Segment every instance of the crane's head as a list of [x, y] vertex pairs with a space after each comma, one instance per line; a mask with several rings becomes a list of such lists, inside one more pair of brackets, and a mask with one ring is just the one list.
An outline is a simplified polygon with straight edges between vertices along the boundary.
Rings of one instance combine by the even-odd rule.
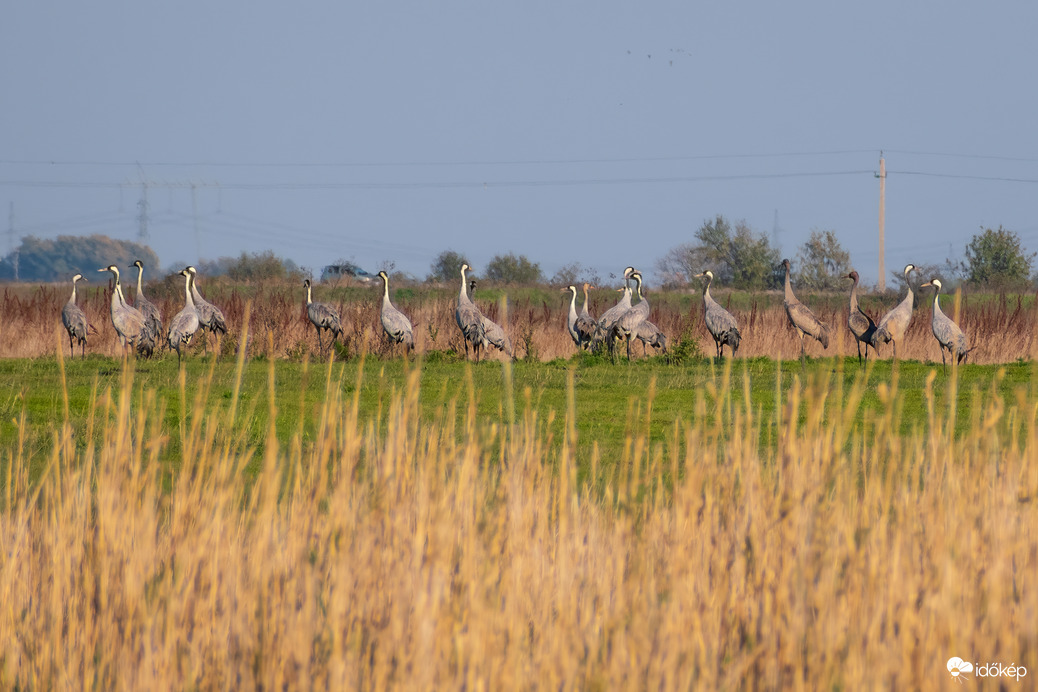
[[189, 272], [193, 276], [197, 274], [197, 270], [194, 266], [188, 265], [190, 266], [185, 267], [185, 271]]
[[86, 281], [86, 279], [82, 274], [78, 273], [72, 277], [73, 284], [74, 284], [80, 280], [82, 280]]
[[381, 279], [388, 284], [388, 275], [384, 270], [380, 270], [377, 275]]
[[915, 265], [913, 264], [908, 264], [905, 266], [904, 273], [906, 280], [909, 273], [910, 272], [917, 269]]
[[714, 277], [713, 273], [709, 270], [705, 270], [700, 273], [695, 275], [696, 278], [706, 278], [712, 281]]
[[460, 270], [462, 275], [464, 276], [465, 272], [466, 272], [472, 268], [466, 263], [463, 263]]
[[144, 266], [142, 262], [138, 259], [131, 265], [130, 266], [131, 268], [135, 267], [141, 270], [143, 270]]
[[117, 282], [119, 278], [119, 271], [116, 265], [110, 265], [107, 267], [96, 270], [99, 272], [103, 272], [107, 271], [112, 272]]
[[183, 269], [178, 274], [186, 277], [190, 277], [191, 275], [187, 268]]
[[942, 282], [937, 278], [932, 278], [931, 280], [923, 284], [919, 287], [922, 288], [933, 286], [936, 292], [940, 292], [942, 288]]
[[589, 289], [595, 289], [596, 287], [587, 282], [583, 282], [583, 289], [586, 293]]
[[790, 263], [788, 259], [783, 259], [781, 263], [781, 265], [788, 273], [790, 270]]
[[[308, 278], [304, 280], [303, 287], [309, 289], [311, 286], [311, 280]], [[188, 271], [186, 268], [184, 272]]]
[[859, 276], [857, 272], [853, 270], [845, 277], [855, 281], [853, 282], [858, 282], [859, 278]]
[[631, 277], [636, 271], [633, 267], [629, 266], [624, 269], [623, 275], [625, 280]]
[[561, 293], [571, 292], [575, 298], [577, 293], [577, 289], [574, 285], [570, 285], [560, 290]]

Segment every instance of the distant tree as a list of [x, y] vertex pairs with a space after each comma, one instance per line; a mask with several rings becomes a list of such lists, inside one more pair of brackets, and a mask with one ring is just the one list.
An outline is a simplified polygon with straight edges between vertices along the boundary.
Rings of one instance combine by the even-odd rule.
[[555, 273], [550, 282], [553, 285], [564, 287], [570, 285], [580, 285], [585, 281], [596, 286], [601, 283], [601, 279], [597, 271], [593, 268], [585, 267], [579, 262], [573, 262], [562, 267]]
[[447, 250], [440, 253], [433, 262], [430, 267], [430, 273], [426, 280], [430, 282], [442, 282], [449, 283], [459, 279], [462, 264], [470, 264], [467, 258], [463, 255], [452, 250]]
[[815, 230], [811, 232], [809, 239], [803, 244], [798, 252], [798, 286], [816, 290], [838, 290], [846, 285], [846, 277], [849, 272], [849, 253], [842, 248], [834, 232], [830, 230], [822, 231]]
[[538, 263], [533, 263], [524, 255], [515, 256], [512, 252], [505, 255], [497, 255], [488, 262], [485, 272], [486, 278], [490, 281], [498, 283], [515, 284], [530, 284], [543, 282], [543, 275]]
[[[96, 276], [96, 270], [113, 264], [126, 274], [132, 261], [140, 259], [146, 267], [159, 268], [159, 261], [155, 252], [145, 245], [129, 241], [115, 239], [102, 235], [85, 236], [59, 236], [54, 239], [43, 239], [32, 236], [24, 237], [18, 249], [18, 279], [25, 281], [59, 281], [67, 279], [77, 272], [89, 277]], [[13, 258], [9, 256], [3, 263], [4, 278], [13, 279]]]
[[273, 251], [269, 250], [259, 253], [243, 253], [228, 266], [227, 274], [231, 279], [241, 282], [254, 282], [272, 280], [297, 280], [301, 282], [304, 277], [302, 271], [294, 261], [277, 256]]
[[781, 285], [782, 275], [778, 268], [780, 259], [778, 251], [770, 245], [767, 235], [755, 233], [745, 222], [738, 222], [733, 229], [730, 222], [719, 214], [714, 220], [705, 222], [694, 234], [698, 244], [687, 243], [674, 248], [663, 258], [657, 261], [657, 267], [665, 277], [664, 282], [673, 283], [682, 278], [686, 281], [706, 269], [711, 269], [719, 283], [741, 288], [758, 289], [774, 288]]
[[1030, 279], [1034, 259], [1037, 253], [1027, 253], [1022, 246], [1018, 234], [1000, 227], [996, 230], [987, 228], [980, 234], [974, 235], [966, 247], [963, 272], [968, 281], [977, 284], [1002, 287], [1017, 286], [1027, 283]]

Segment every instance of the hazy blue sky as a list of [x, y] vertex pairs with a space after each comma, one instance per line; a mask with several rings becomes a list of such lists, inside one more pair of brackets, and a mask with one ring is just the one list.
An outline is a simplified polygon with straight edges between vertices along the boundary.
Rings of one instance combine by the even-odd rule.
[[887, 167], [887, 266], [944, 261], [984, 226], [1006, 226], [1038, 250], [1038, 2], [703, 3], [553, 2], [517, 3], [7, 2], [0, 13], [0, 200], [18, 235], [104, 234], [136, 239], [142, 182], [148, 182], [150, 244], [165, 264], [269, 249], [313, 268], [344, 256], [373, 271], [384, 262], [424, 277], [435, 254], [450, 247], [468, 256], [479, 271], [494, 254], [513, 251], [540, 262], [547, 275], [574, 260], [609, 274], [631, 263], [650, 272], [657, 259], [717, 213], [771, 235], [777, 215], [781, 248], [791, 257], [813, 229], [834, 229], [866, 281], [877, 278], [878, 158], [885, 151]]

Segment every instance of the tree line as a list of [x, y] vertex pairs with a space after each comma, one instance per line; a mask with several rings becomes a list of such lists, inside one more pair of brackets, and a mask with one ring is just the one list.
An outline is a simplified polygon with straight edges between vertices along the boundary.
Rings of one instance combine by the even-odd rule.
[[[693, 282], [696, 274], [710, 268], [719, 284], [742, 290], [765, 290], [781, 288], [783, 279], [780, 253], [765, 234], [756, 232], [742, 220], [733, 224], [721, 214], [702, 223], [689, 242], [676, 245], [655, 263], [662, 285], [685, 286]], [[146, 267], [159, 267], [157, 255], [146, 245], [99, 235], [83, 236], [59, 236], [55, 239], [23, 238], [18, 249], [0, 260], [0, 280], [43, 281], [63, 281], [78, 271], [116, 263], [119, 267], [140, 259]], [[993, 289], [1019, 289], [1032, 285], [1036, 253], [1025, 250], [1017, 233], [1000, 227], [982, 229], [966, 246], [963, 261], [946, 260], [944, 264], [919, 266], [922, 276], [940, 276], [949, 287], [962, 282]], [[832, 230], [814, 230], [794, 255], [798, 287], [810, 290], [840, 290], [846, 286], [844, 279], [851, 269], [850, 257]], [[199, 270], [207, 276], [226, 276], [235, 281], [300, 280], [310, 274], [306, 269], [269, 251], [200, 262]], [[483, 269], [481, 279], [494, 284], [539, 284], [547, 281], [539, 263], [511, 252], [494, 256]], [[445, 249], [433, 261], [425, 281], [449, 283], [457, 279], [462, 263], [471, 264], [462, 253]], [[562, 266], [547, 282], [563, 286], [584, 281], [598, 285], [603, 280], [595, 269], [575, 262]], [[898, 267], [891, 274], [895, 284], [904, 282]], [[380, 268], [392, 271], [394, 264], [386, 261]]]

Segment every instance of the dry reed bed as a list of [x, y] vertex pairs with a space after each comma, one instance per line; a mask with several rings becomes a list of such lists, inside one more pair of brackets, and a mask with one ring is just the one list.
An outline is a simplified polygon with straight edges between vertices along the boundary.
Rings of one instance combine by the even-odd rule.
[[[778, 452], [759, 450], [761, 418], [728, 397], [730, 369], [690, 401], [691, 420], [677, 423], [669, 440], [653, 445], [635, 431], [624, 447], [617, 476], [598, 489], [577, 482], [573, 460], [580, 445], [572, 423], [579, 407], [571, 383], [564, 440], [547, 438], [543, 421], [556, 413], [521, 409], [513, 426], [481, 424], [464, 386], [457, 405], [469, 412], [462, 429], [420, 416], [417, 372], [390, 398], [388, 424], [380, 435], [330, 374], [317, 437], [279, 447], [271, 432], [261, 470], [251, 484], [240, 473], [250, 456], [233, 432], [242, 422], [235, 402], [184, 417], [179, 430], [162, 429], [161, 401], [130, 410], [130, 376], [120, 390], [100, 392], [93, 425], [104, 431], [104, 444], [77, 451], [73, 426], [57, 428], [49, 468], [36, 488], [27, 483], [28, 460], [12, 449], [0, 529], [0, 687], [104, 689], [589, 689], [924, 689], [948, 686], [944, 663], [952, 656], [1038, 667], [1038, 393], [976, 407], [970, 432], [953, 440], [953, 414], [927, 389], [930, 425], [908, 437], [898, 433], [896, 383], [879, 385], [888, 410], [877, 418], [858, 409], [862, 387], [840, 392], [839, 379], [822, 378], [784, 393]], [[164, 437], [184, 436], [184, 466], [170, 482], [157, 461]], [[631, 431], [645, 430], [652, 392], [635, 409]], [[875, 436], [861, 437], [864, 425], [875, 422]]]
[[[223, 340], [221, 351], [229, 356], [239, 351], [246, 301], [254, 303], [248, 332], [256, 336], [246, 349], [249, 355], [296, 358], [317, 352], [317, 338], [306, 316], [304, 295], [300, 287], [276, 284], [249, 286], [247, 291], [217, 283], [209, 297], [224, 310], [232, 333]], [[963, 298], [960, 323], [974, 349], [969, 361], [983, 364], [1009, 362], [1032, 356], [1038, 325], [1037, 308], [1024, 308], [1018, 295], [1007, 299], [1004, 295], [971, 302]], [[0, 300], [0, 357], [36, 357], [52, 355], [56, 332], [68, 343], [59, 316], [71, 290], [62, 284], [20, 289], [5, 288]], [[508, 306], [508, 329], [518, 357], [545, 360], [570, 356], [576, 351], [565, 329], [568, 299], [554, 296], [552, 300], [517, 299]], [[779, 294], [754, 295], [749, 309], [733, 309], [744, 337], [738, 357], [800, 358], [800, 342], [786, 318]], [[395, 301], [415, 325], [417, 351], [465, 350], [454, 320], [455, 297], [449, 290], [417, 289], [413, 298]], [[314, 299], [327, 301], [339, 309], [345, 330], [344, 342], [347, 353], [387, 352], [379, 320], [380, 295], [377, 289], [358, 290], [337, 301], [319, 285]], [[681, 294], [650, 294], [651, 319], [668, 335], [672, 346], [684, 335], [695, 337], [704, 356], [714, 354], [714, 344], [703, 323], [701, 300], [696, 296], [686, 308]], [[107, 289], [80, 287], [79, 303], [91, 324], [88, 353], [118, 355], [118, 341], [111, 324]], [[828, 351], [815, 341], [807, 343], [809, 356], [854, 355], [857, 347], [846, 327], [846, 311], [844, 299], [829, 295], [822, 300], [804, 299], [833, 330]], [[918, 297], [914, 318], [900, 352], [906, 359], [940, 361], [940, 352], [930, 330], [930, 292]], [[146, 287], [167, 320], [183, 306], [182, 285], [172, 280]], [[591, 312], [596, 315], [615, 304], [616, 292], [601, 289], [593, 294]], [[869, 298], [865, 302], [876, 322], [897, 300]], [[477, 290], [476, 301], [493, 320], [501, 317], [498, 303]], [[944, 297], [945, 313], [954, 315], [953, 297]], [[881, 346], [881, 358], [891, 358], [891, 346]], [[726, 293], [715, 296], [723, 306], [730, 300]], [[639, 343], [634, 353], [643, 353]]]

